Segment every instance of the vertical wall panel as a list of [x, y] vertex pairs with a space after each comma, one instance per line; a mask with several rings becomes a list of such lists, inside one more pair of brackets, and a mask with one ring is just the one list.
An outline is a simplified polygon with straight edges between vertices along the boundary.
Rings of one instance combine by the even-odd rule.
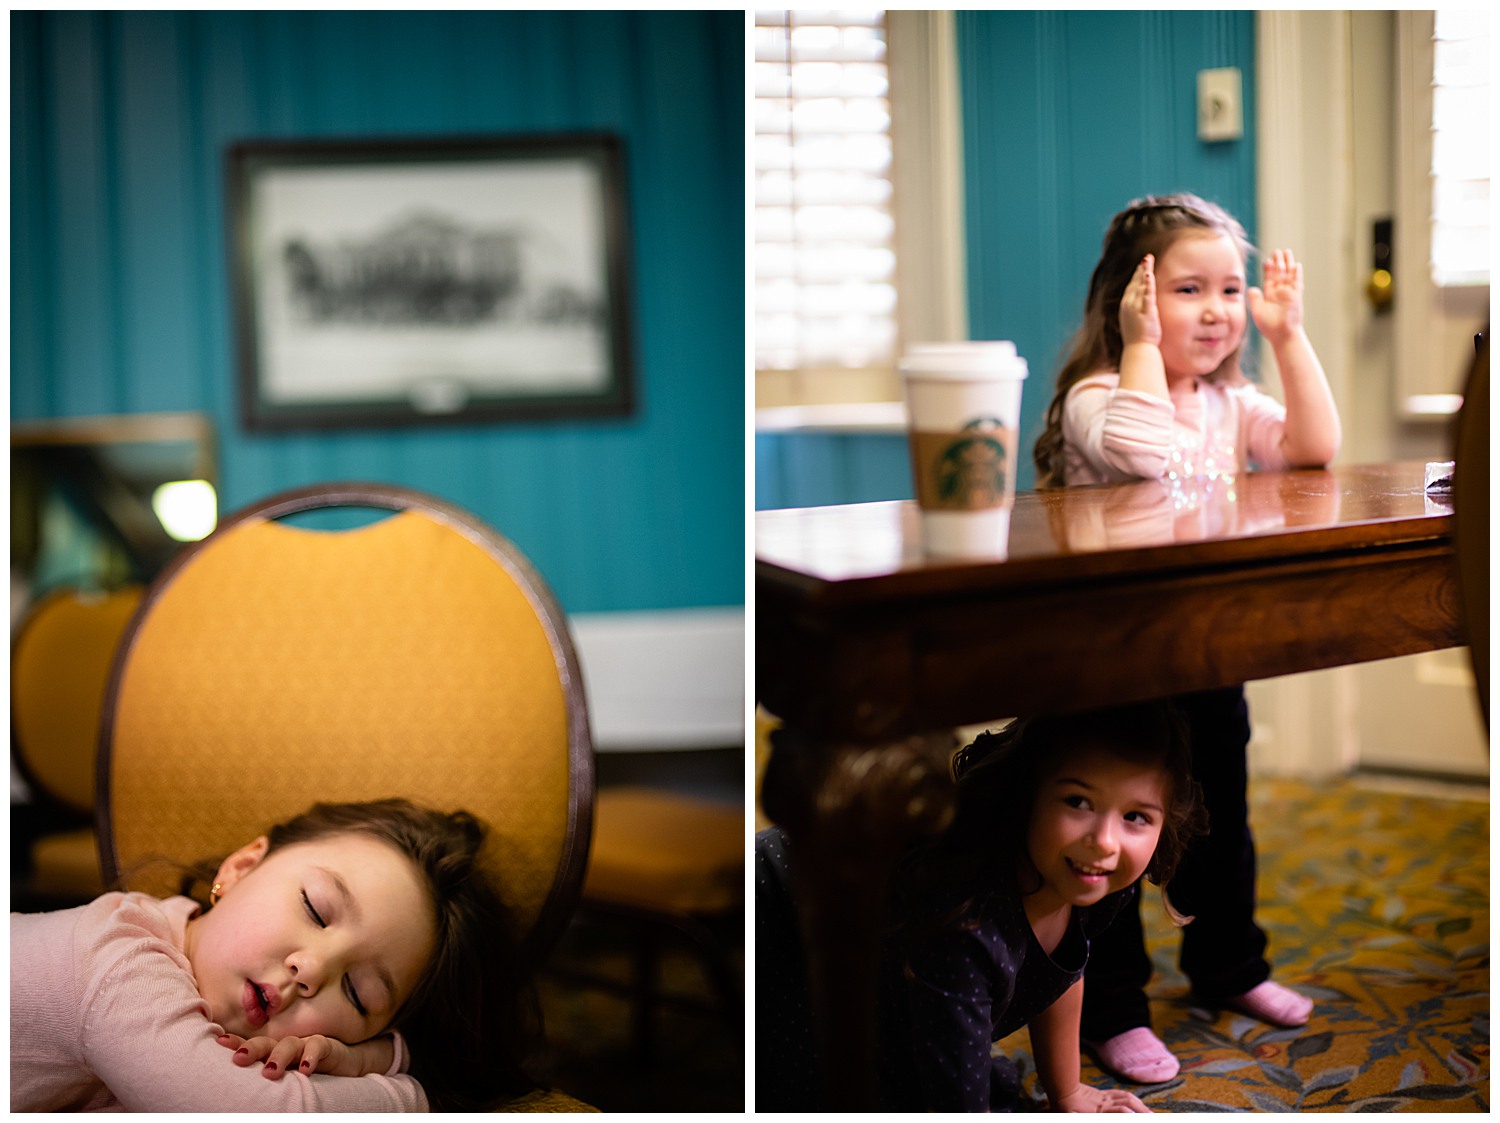
[[[11, 185], [10, 261], [11, 367], [32, 370], [52, 369], [52, 312], [50, 264], [54, 248], [46, 234], [52, 224], [52, 201], [42, 169], [48, 167], [47, 137], [36, 116], [23, 114], [11, 122], [10, 159], [12, 169], [24, 170], [23, 174], [13, 174]], [[39, 100], [43, 93], [41, 82], [44, 26], [39, 12], [18, 12], [11, 15], [13, 57], [10, 78], [10, 100], [16, 105], [26, 90]], [[26, 416], [45, 415], [54, 409], [44, 386], [33, 380], [18, 383], [13, 377], [10, 383], [11, 406]]]
[[[108, 180], [110, 172], [106, 80], [108, 66], [107, 17], [100, 13], [60, 12], [42, 34], [43, 59], [39, 93], [53, 114], [41, 127], [49, 133], [48, 164], [39, 170], [53, 203], [43, 235], [48, 241], [45, 293], [55, 313], [51, 321], [53, 375], [46, 394], [48, 409], [60, 413], [108, 413], [118, 409], [114, 372], [116, 318], [110, 282], [113, 262], [112, 217]], [[16, 214], [12, 223], [28, 222], [28, 216]], [[26, 372], [12, 371], [13, 382]]]
[[112, 196], [118, 227], [118, 251], [112, 281], [120, 311], [117, 344], [123, 382], [120, 407], [126, 412], [205, 408], [200, 384], [193, 367], [193, 314], [203, 314], [191, 292], [193, 248], [196, 231], [189, 192], [194, 182], [187, 150], [186, 99], [180, 68], [185, 53], [181, 39], [182, 22], [175, 12], [150, 12], [120, 23], [115, 71], [118, 94], [110, 108], [116, 136], [135, 138], [116, 146], [119, 152]]
[[761, 433], [756, 436], [756, 481], [755, 504], [757, 510], [910, 499], [913, 493], [906, 437], [901, 433], [796, 432], [790, 433]]
[[[1023, 410], [1021, 487], [1035, 483], [1030, 458], [1066, 343], [1078, 325], [1087, 284], [1109, 218], [1132, 198], [1145, 194], [1188, 189], [1220, 203], [1254, 230], [1254, 12], [961, 12], [957, 18], [964, 127], [970, 334], [976, 338], [1013, 338], [1030, 365]], [[1239, 66], [1244, 80], [1246, 135], [1241, 141], [1207, 144], [1196, 140], [1196, 72], [1202, 68]]]
[[[207, 411], [218, 427], [224, 509], [232, 509], [278, 489], [334, 477], [371, 477], [427, 489], [474, 510], [530, 554], [571, 612], [739, 604], [743, 595], [743, 15], [736, 12], [194, 12], [12, 14], [12, 409], [17, 419], [195, 408]], [[598, 130], [620, 133], [628, 161], [638, 410], [631, 418], [253, 436], [239, 427], [224, 214], [224, 150], [246, 138]]]

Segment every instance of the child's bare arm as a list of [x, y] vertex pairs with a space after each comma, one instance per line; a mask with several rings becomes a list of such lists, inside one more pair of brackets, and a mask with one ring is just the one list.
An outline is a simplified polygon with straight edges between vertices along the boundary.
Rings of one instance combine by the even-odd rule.
[[1164, 364], [1160, 348], [1162, 332], [1156, 300], [1154, 268], [1154, 255], [1146, 255], [1136, 269], [1122, 297], [1119, 314], [1122, 345], [1120, 364], [1120, 388], [1146, 393], [1164, 399], [1170, 399]]
[[1303, 328], [1303, 269], [1289, 250], [1277, 250], [1265, 260], [1263, 289], [1251, 288], [1247, 299], [1257, 327], [1272, 346], [1283, 385], [1286, 413], [1282, 452], [1290, 467], [1322, 467], [1332, 460], [1341, 445], [1341, 428], [1337, 410], [1325, 373]]
[[1069, 1112], [1150, 1112], [1143, 1103], [1131, 1093], [1118, 1090], [1100, 1090], [1080, 1083], [1079, 1036], [1084, 982], [1082, 977], [1048, 1008], [1031, 1019], [1028, 1029], [1039, 1078], [1054, 1110]]
[[270, 1079], [279, 1079], [290, 1069], [306, 1075], [317, 1073], [344, 1076], [358, 1076], [387, 1073], [393, 1064], [395, 1053], [393, 1040], [388, 1033], [352, 1046], [333, 1038], [317, 1035], [276, 1039], [265, 1037], [245, 1039], [229, 1033], [217, 1038], [219, 1044], [235, 1051], [232, 1058], [235, 1064], [245, 1067], [262, 1060], [265, 1064], [261, 1074]]

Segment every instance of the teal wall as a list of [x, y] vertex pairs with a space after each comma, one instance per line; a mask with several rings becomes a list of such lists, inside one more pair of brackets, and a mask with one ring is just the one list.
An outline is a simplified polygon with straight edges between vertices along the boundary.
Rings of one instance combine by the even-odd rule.
[[[1079, 324], [1086, 289], [1109, 219], [1138, 195], [1187, 189], [1224, 205], [1255, 236], [1254, 11], [961, 11], [956, 13], [963, 137], [970, 338], [1014, 340], [1031, 368], [1023, 396], [1022, 451], [1018, 487], [1035, 486], [1031, 456], [1067, 342]], [[874, 437], [831, 439], [800, 433], [757, 438], [771, 457], [765, 469], [757, 461], [757, 507], [768, 507], [911, 498], [904, 448]], [[1196, 139], [1196, 76], [1198, 69], [1237, 66], [1242, 72], [1246, 127], [1243, 140], [1208, 144]]]
[[[208, 412], [218, 429], [223, 510], [231, 510], [279, 489], [334, 478], [380, 479], [428, 490], [480, 514], [531, 556], [569, 611], [637, 610], [743, 603], [744, 48], [742, 12], [27, 12], [11, 17], [11, 406], [13, 419], [188, 410]], [[224, 228], [223, 152], [236, 139], [565, 131], [612, 130], [624, 140], [630, 201], [637, 411], [624, 419], [250, 435], [238, 423]]]
[[912, 498], [912, 479], [905, 435], [901, 433], [799, 432], [755, 434], [755, 508], [759, 510]]

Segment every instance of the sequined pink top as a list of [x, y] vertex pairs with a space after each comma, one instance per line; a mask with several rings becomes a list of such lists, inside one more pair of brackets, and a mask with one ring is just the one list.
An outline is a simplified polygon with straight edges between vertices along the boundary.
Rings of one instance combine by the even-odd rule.
[[1212, 479], [1235, 475], [1252, 466], [1273, 471], [1287, 467], [1280, 450], [1285, 422], [1285, 407], [1252, 385], [1226, 386], [1201, 379], [1171, 388], [1171, 401], [1136, 391], [1120, 389], [1118, 373], [1099, 373], [1082, 379], [1069, 390], [1063, 410], [1064, 482], [1068, 485], [1125, 481], [1135, 479]]

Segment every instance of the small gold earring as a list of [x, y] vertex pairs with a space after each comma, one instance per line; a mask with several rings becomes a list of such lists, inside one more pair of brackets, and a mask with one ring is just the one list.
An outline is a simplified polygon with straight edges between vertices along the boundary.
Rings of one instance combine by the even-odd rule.
[[216, 905], [222, 894], [223, 887], [221, 883], [215, 882], [212, 887], [210, 893], [210, 906]]

